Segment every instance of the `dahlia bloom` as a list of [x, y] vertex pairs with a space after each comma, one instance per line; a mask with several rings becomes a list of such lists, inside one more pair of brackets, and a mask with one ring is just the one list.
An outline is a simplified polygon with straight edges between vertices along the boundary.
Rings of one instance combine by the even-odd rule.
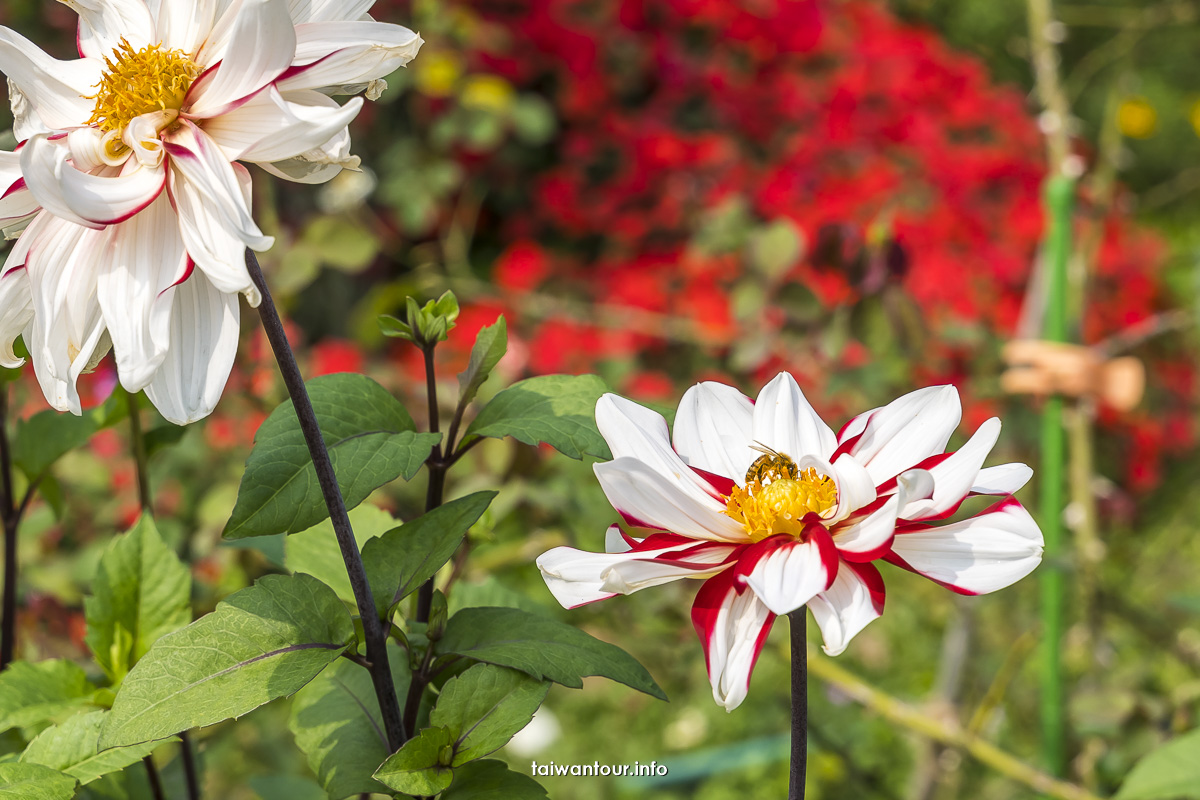
[[237, 350], [240, 292], [253, 307], [261, 300], [243, 262], [247, 247], [260, 252], [272, 246], [251, 217], [250, 174], [239, 161], [255, 163], [273, 175], [304, 183], [320, 183], [359, 163], [350, 153], [347, 126], [363, 106], [361, 97], [339, 104], [328, 95], [382, 92], [382, 77], [412, 59], [423, 41], [407, 28], [373, 21], [366, 13], [373, 0], [62, 0], [79, 14], [78, 60], [54, 60], [16, 32], [0, 26], [0, 70], [7, 75], [18, 147], [0, 154], [0, 225], [8, 238], [20, 234], [0, 271], [0, 363], [15, 368], [14, 339], [22, 334], [47, 402], [59, 410], [81, 411], [75, 379], [112, 349], [121, 384], [130, 391], [144, 390], [166, 419], [182, 424], [209, 415], [220, 397]]
[[[608, 393], [597, 403], [596, 421], [615, 458], [593, 468], [608, 499], [639, 538], [609, 527], [605, 554], [558, 547], [536, 560], [550, 591], [567, 608], [683, 578], [705, 579], [693, 604], [692, 619], [703, 645], [715, 701], [731, 711], [747, 694], [751, 672], [776, 616], [809, 606], [821, 630], [827, 654], [836, 655], [884, 609], [884, 584], [873, 562], [884, 559], [966, 595], [998, 590], [1026, 576], [1041, 561], [1042, 533], [1026, 510], [1011, 496], [1033, 473], [1024, 463], [982, 467], [1000, 432], [999, 419], [989, 419], [957, 453], [944, 450], [961, 417], [960, 398], [952, 385], [922, 389], [852, 419], [836, 434], [818, 417], [791, 376], [782, 372], [752, 401], [730, 386], [701, 382], [685, 393], [675, 419], [672, 441], [662, 415]], [[997, 505], [964, 520], [941, 525], [971, 494], [1006, 495]]]

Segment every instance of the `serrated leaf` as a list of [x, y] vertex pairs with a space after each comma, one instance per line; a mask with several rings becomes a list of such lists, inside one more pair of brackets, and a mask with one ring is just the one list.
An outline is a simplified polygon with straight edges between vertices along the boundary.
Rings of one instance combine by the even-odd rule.
[[379, 613], [384, 617], [388, 610], [434, 575], [458, 548], [466, 532], [481, 516], [497, 493], [486, 490], [447, 503], [388, 532], [364, 545], [362, 553], [367, 574]]
[[[290, 571], [312, 575], [331, 587], [344, 602], [355, 603], [353, 592], [331, 521], [327, 519], [308, 529], [286, 537], [284, 563]], [[357, 543], [361, 553], [367, 542], [396, 527], [400, 523], [387, 512], [374, 505], [364, 504], [348, 512]], [[376, 590], [375, 583], [371, 581], [372, 590]]]
[[130, 531], [112, 541], [101, 558], [93, 582], [93, 596], [86, 598], [84, 604], [88, 630], [85, 640], [100, 666], [115, 684], [119, 684], [132, 666], [144, 655], [159, 637], [183, 627], [191, 621], [191, 577], [189, 569], [163, 541], [151, 517], [144, 514]]
[[215, 611], [181, 630], [161, 638], [130, 672], [118, 693], [100, 743], [104, 747], [122, 746], [165, 737], [185, 730], [240, 716], [271, 700], [296, 692], [343, 652], [355, 633], [347, 610], [332, 589], [308, 575], [283, 576], [265, 576], [253, 586], [233, 594], [217, 605]]
[[459, 406], [464, 408], [473, 400], [479, 389], [505, 354], [507, 350], [507, 331], [505, 318], [501, 315], [493, 325], [482, 327], [478, 333], [470, 355], [468, 366], [458, 377], [460, 386]]
[[[297, 693], [293, 701], [288, 725], [299, 747], [330, 798], [342, 798], [362, 793], [383, 792], [385, 788], [370, 777], [391, 754], [370, 673], [361, 666], [346, 660], [338, 660]], [[405, 698], [410, 680], [406, 654], [390, 646], [389, 660], [398, 697]]]
[[453, 775], [451, 767], [442, 761], [447, 759], [455, 737], [448, 729], [437, 727], [428, 727], [404, 744], [398, 752], [389, 757], [374, 775], [376, 779], [392, 789], [412, 795], [425, 796], [434, 795], [446, 789], [451, 783]]
[[1113, 800], [1176, 800], [1180, 798], [1200, 798], [1200, 728], [1176, 738], [1155, 749], [1137, 762], [1115, 795]]
[[29, 744], [20, 759], [24, 763], [38, 764], [58, 770], [76, 779], [81, 785], [85, 785], [109, 773], [118, 771], [141, 760], [160, 745], [161, 741], [143, 743], [131, 746], [99, 750], [98, 746], [100, 734], [108, 713], [101, 710], [73, 716], [58, 725], [46, 729]]
[[582, 688], [582, 678], [589, 676], [606, 677], [658, 698], [666, 700], [665, 694], [641, 664], [620, 648], [601, 641], [569, 625], [514, 608], [466, 608], [451, 617], [443, 636], [436, 644], [438, 654], [455, 654], [479, 661], [517, 669], [539, 679], [547, 679], [572, 688]]
[[70, 800], [75, 794], [76, 783], [75, 779], [56, 770], [38, 764], [6, 763], [0, 765], [0, 800]]
[[487, 664], [477, 664], [445, 684], [430, 717], [430, 725], [448, 728], [455, 736], [451, 766], [455, 767], [488, 755], [503, 746], [519, 731], [526, 726], [544, 699], [550, 683], [535, 679], [521, 672]]
[[[347, 508], [354, 508], [378, 487], [399, 477], [408, 479], [416, 474], [441, 435], [415, 432], [415, 425], [403, 405], [380, 385], [364, 375], [343, 373], [318, 377], [306, 384]], [[259, 429], [239, 489], [237, 501], [224, 535], [229, 539], [303, 531], [329, 516], [293, 405], [290, 400], [276, 408]]]
[[454, 770], [453, 782], [447, 790], [440, 796], [439, 800], [545, 800], [548, 796], [546, 790], [531, 777], [510, 770], [503, 761], [485, 759], [472, 762]]
[[578, 459], [590, 455], [602, 459], [611, 459], [611, 452], [595, 425], [595, 403], [607, 390], [603, 381], [595, 375], [548, 375], [523, 380], [501, 391], [484, 407], [468, 427], [463, 439], [464, 443], [472, 437], [500, 438], [510, 436], [525, 444], [547, 443], [567, 456]]
[[82, 668], [68, 660], [48, 660], [35, 663], [20, 661], [13, 662], [0, 675], [0, 732], [15, 728], [24, 728], [60, 718], [90, 704], [95, 688], [88, 680]]

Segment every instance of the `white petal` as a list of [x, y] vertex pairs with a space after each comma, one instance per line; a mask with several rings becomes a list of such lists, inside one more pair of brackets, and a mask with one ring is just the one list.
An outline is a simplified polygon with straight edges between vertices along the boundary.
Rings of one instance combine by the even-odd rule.
[[877, 496], [876, 486], [868, 471], [852, 456], [843, 452], [832, 466], [833, 471], [830, 475], [836, 482], [838, 494], [838, 505], [830, 521], [835, 522], [842, 520], [858, 509], [863, 507], [874, 501]]
[[761, 454], [751, 449], [753, 417], [753, 403], [735, 388], [717, 382], [703, 382], [688, 388], [680, 402], [673, 426], [673, 447], [687, 464], [730, 479], [741, 484], [750, 465]]
[[[683, 578], [708, 577], [727, 568], [724, 562], [733, 546], [716, 546], [684, 547], [676, 546], [646, 551], [617, 553], [594, 553], [566, 547], [555, 548], [540, 556], [536, 562], [550, 591], [565, 608], [572, 608], [619, 594], [630, 594], [644, 588], [665, 584]], [[661, 562], [655, 559], [668, 554], [673, 554]], [[695, 566], [679, 563], [680, 558]]]
[[671, 445], [665, 420], [660, 414], [624, 398], [610, 393], [602, 396], [596, 404], [596, 421], [598, 429], [609, 445], [614, 459], [636, 459], [661, 476], [679, 492], [692, 498], [708, 507], [724, 510], [724, 503], [714, 500], [715, 490], [702, 478], [686, 465]]
[[982, 425], [964, 446], [944, 460], [928, 468], [934, 480], [934, 490], [931, 498], [911, 501], [901, 509], [900, 517], [910, 520], [928, 519], [945, 513], [957, 507], [970, 491], [977, 478], [981, 467], [996, 442], [1001, 429], [999, 418], [991, 418]]
[[165, 48], [181, 50], [190, 56], [195, 55], [213, 28], [218, 10], [217, 4], [211, 0], [162, 0], [156, 10], [156, 35]]
[[872, 413], [859, 441], [850, 451], [866, 468], [878, 486], [930, 456], [944, 452], [945, 447], [961, 418], [961, 408], [957, 391], [952, 385], [924, 388], [905, 395]]
[[1042, 561], [1043, 539], [1040, 529], [1026, 510], [1014, 500], [1002, 502], [996, 509], [957, 523], [899, 534], [893, 544], [893, 551], [914, 570], [934, 580], [969, 594], [987, 593], [1008, 586], [1031, 572]]
[[1010, 463], [986, 468], [980, 470], [971, 489], [973, 493], [992, 495], [1012, 494], [1021, 489], [1032, 477], [1033, 471], [1030, 467], [1022, 463]]
[[104, 350], [104, 324], [95, 295], [97, 262], [106, 246], [108, 232], [88, 229], [44, 213], [38, 217], [21, 238], [30, 237], [31, 243], [26, 264], [34, 312], [26, 343], [32, 358], [35, 372], [47, 401], [56, 409], [81, 414], [81, 405], [76, 386], [77, 377], [93, 363], [93, 355]]
[[210, 49], [207, 43], [198, 57], [204, 59], [201, 63], [211, 64], [220, 63], [212, 74], [203, 80], [199, 88], [194, 86], [195, 96], [190, 96], [186, 112], [190, 118], [208, 118], [227, 112], [232, 106], [275, 80], [292, 63], [296, 49], [295, 30], [287, 9], [286, 0], [241, 0], [241, 4], [232, 8], [226, 14], [237, 12], [226, 46], [219, 53]]
[[360, 111], [363, 103], [362, 98], [353, 98], [343, 106], [326, 96], [314, 91], [292, 92], [284, 96], [274, 87], [270, 87], [245, 104], [207, 123], [204, 130], [222, 149], [230, 160], [262, 161], [271, 162], [292, 158], [322, 145], [347, 126]]
[[612, 525], [606, 530], [605, 539], [605, 552], [613, 554], [627, 552], [633, 548], [623, 535], [618, 525]]
[[815, 412], [790, 374], [781, 373], [762, 389], [754, 405], [753, 422], [753, 434], [754, 440], [798, 461], [802, 456], [813, 455], [828, 459], [836, 448], [836, 438], [833, 432]]
[[927, 497], [934, 489], [933, 478], [928, 470], [910, 470], [899, 476], [897, 491], [879, 508], [865, 517], [850, 524], [836, 529], [833, 533], [833, 540], [839, 551], [850, 556], [855, 556], [850, 560], [861, 561], [873, 560], [885, 555], [893, 539], [899, 510], [913, 497]]
[[830, 579], [829, 570], [816, 541], [794, 542], [777, 547], [759, 560], [745, 579], [747, 584], [766, 606], [776, 615], [784, 615], [806, 604], [809, 600], [828, 586]]
[[775, 617], [751, 590], [738, 593], [724, 573], [708, 580], [698, 593], [692, 613], [693, 622], [704, 646], [707, 669], [715, 701], [729, 712], [740, 705], [747, 695], [752, 670]]
[[[871, 564], [853, 564], [843, 563], [832, 586], [809, 601], [808, 606], [822, 632], [824, 652], [831, 656], [840, 655], [846, 648], [850, 640], [868, 624], [882, 615], [883, 607], [883, 586], [877, 570]], [[874, 586], [863, 578], [865, 574], [869, 577]]]
[[725, 505], [707, 495], [698, 496], [684, 491], [679, 482], [670, 480], [638, 459], [626, 457], [594, 465], [594, 471], [610, 503], [635, 524], [639, 523], [698, 539], [740, 542], [746, 541], [747, 537], [743, 527], [724, 514]]
[[263, 235], [251, 216], [249, 198], [242, 176], [249, 177], [239, 165], [232, 165], [224, 158], [215, 144], [203, 132], [195, 131], [186, 148], [178, 143], [183, 137], [165, 145], [170, 158], [169, 189], [179, 217], [179, 226], [187, 251], [197, 265], [221, 291], [230, 293], [245, 292], [253, 305], [257, 305], [258, 294], [245, 267], [245, 249], [267, 250], [274, 240]]
[[282, 179], [305, 184], [318, 184], [323, 183], [337, 176], [344, 169], [358, 170], [361, 159], [350, 154], [350, 138], [348, 130], [341, 130], [321, 146], [305, 152], [293, 158], [271, 163], [258, 161], [258, 166], [273, 175]]
[[166, 355], [170, 340], [170, 314], [173, 303], [174, 285], [185, 276], [187, 268], [187, 255], [181, 240], [175, 215], [166, 198], [161, 198], [143, 212], [127, 222], [112, 227], [107, 256], [97, 278], [97, 296], [112, 342], [120, 381], [128, 391], [138, 392], [149, 384]]
[[20, 336], [31, 320], [34, 312], [28, 275], [24, 265], [29, 240], [22, 239], [17, 241], [8, 255], [3, 272], [0, 276], [0, 365], [10, 368], [18, 368], [24, 363], [24, 359], [16, 356], [13, 346], [16, 338]]
[[[88, 58], [70, 61], [59, 61], [47, 55], [26, 38], [8, 28], [0, 27], [0, 69], [19, 90], [26, 111], [49, 129], [60, 130], [85, 124], [94, 109], [95, 101], [87, 98], [101, 78], [102, 62]], [[21, 119], [27, 114], [17, 114], [17, 134], [20, 139], [31, 127]]]
[[355, 21], [313, 23], [297, 25], [294, 67], [278, 82], [282, 91], [363, 85], [373, 80], [387, 76], [413, 59], [424, 42], [419, 35], [403, 26], [380, 22]]
[[328, 22], [359, 19], [370, 10], [376, 0], [288, 0], [289, 13], [293, 21], [297, 24], [312, 22]]
[[81, 226], [97, 228], [126, 220], [148, 206], [161, 194], [166, 182], [165, 170], [138, 166], [125, 174], [113, 177], [94, 175], [79, 171], [67, 161], [70, 152], [65, 139], [53, 142], [45, 135], [37, 135], [26, 142], [21, 151], [21, 163], [27, 186], [41, 206], [57, 216]]
[[220, 398], [236, 355], [239, 330], [239, 309], [237, 295], [224, 293], [215, 288], [203, 273], [197, 270], [174, 290], [174, 304], [171, 312], [170, 339], [167, 355], [145, 391], [150, 400], [164, 417], [175, 424], [184, 425], [211, 414]]
[[98, 59], [109, 56], [125, 39], [136, 49], [156, 41], [153, 23], [148, 7], [140, 0], [59, 0], [79, 13], [78, 46], [82, 55]]

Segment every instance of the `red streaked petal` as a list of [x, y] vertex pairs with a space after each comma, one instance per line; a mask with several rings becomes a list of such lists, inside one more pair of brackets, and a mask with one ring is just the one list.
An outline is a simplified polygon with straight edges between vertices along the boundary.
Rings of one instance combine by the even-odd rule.
[[751, 675], [776, 617], [752, 592], [739, 592], [730, 569], [707, 580], [698, 592], [692, 608], [692, 621], [704, 649], [706, 665], [715, 701], [729, 712], [741, 704], [748, 692]]

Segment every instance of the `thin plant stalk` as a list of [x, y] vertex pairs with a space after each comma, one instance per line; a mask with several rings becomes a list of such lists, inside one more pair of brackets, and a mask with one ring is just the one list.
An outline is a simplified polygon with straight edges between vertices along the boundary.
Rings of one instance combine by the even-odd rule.
[[[148, 454], [141, 422], [140, 410], [137, 393], [130, 392], [122, 387], [128, 403], [131, 452], [135, 465], [139, 504], [143, 514], [153, 516], [153, 501], [149, 480]], [[181, 742], [180, 747], [188, 796], [189, 800], [200, 800], [199, 777], [193, 755], [193, 745], [188, 730], [179, 733]], [[148, 776], [152, 792], [157, 800], [164, 798], [157, 769], [151, 756], [148, 755], [142, 759]]]
[[252, 280], [262, 296], [258, 311], [293, 404], [314, 466], [347, 571], [363, 627], [367, 658], [371, 663], [370, 671], [391, 753], [398, 750], [407, 737], [389, 664], [384, 627], [374, 604], [373, 597], [336, 476], [301, 374], [261, 269], [253, 252], [247, 248], [246, 265]]
[[[1046, 562], [1041, 571], [1043, 640], [1041, 712], [1046, 767], [1053, 775], [1063, 776], [1066, 766], [1066, 729], [1064, 683], [1061, 654], [1065, 623], [1065, 578], [1062, 561], [1064, 555], [1062, 521], [1064, 494], [1065, 435], [1063, 425], [1063, 397], [1056, 395], [1047, 399], [1042, 415], [1040, 480], [1041, 526], [1044, 535]], [[1075, 182], [1064, 175], [1054, 175], [1046, 183], [1044, 197], [1048, 227], [1043, 257], [1048, 271], [1046, 312], [1043, 339], [1062, 343], [1067, 337], [1067, 264], [1070, 252], [1070, 228]]]
[[807, 607], [803, 606], [788, 614], [790, 633], [791, 655], [791, 739], [789, 785], [788, 800], [803, 800], [805, 793], [808, 729], [808, 695], [807, 691], [808, 673], [807, 642], [806, 630], [807, 622]]
[[0, 477], [3, 483], [3, 496], [0, 500], [0, 515], [3, 519], [4, 563], [2, 610], [0, 614], [0, 671], [12, 662], [15, 656], [17, 619], [16, 608], [18, 567], [17, 556], [19, 511], [16, 505], [13, 484], [11, 455], [7, 431], [9, 388], [7, 382], [0, 389]]

